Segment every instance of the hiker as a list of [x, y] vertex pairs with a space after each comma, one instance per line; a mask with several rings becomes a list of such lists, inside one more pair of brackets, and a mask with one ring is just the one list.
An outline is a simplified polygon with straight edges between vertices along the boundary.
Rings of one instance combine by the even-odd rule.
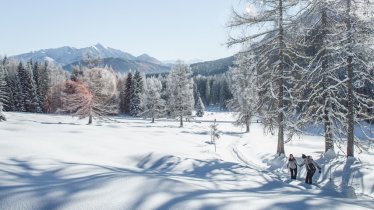
[[293, 155], [294, 154], [290, 154], [289, 157], [287, 165], [287, 168], [291, 169], [290, 170], [291, 175], [291, 179], [295, 179], [296, 181], [297, 169], [297, 165], [298, 165], [296, 160]]
[[311, 156], [307, 156], [304, 154], [302, 154], [302, 156], [303, 162], [299, 165], [300, 167], [304, 165], [306, 166], [307, 173], [306, 176], [305, 183], [310, 184], [312, 184], [312, 178], [316, 170], [317, 167], [319, 171], [320, 174], [321, 172], [321, 167], [313, 160]]

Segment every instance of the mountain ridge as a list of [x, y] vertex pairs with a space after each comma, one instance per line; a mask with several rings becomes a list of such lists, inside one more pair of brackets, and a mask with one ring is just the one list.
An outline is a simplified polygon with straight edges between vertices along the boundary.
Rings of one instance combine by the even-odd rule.
[[107, 58], [121, 58], [129, 60], [136, 60], [145, 61], [156, 64], [160, 65], [163, 63], [157, 59], [146, 54], [141, 55], [137, 57], [129, 53], [116, 49], [110, 47], [106, 47], [99, 43], [88, 47], [78, 48], [67, 46], [60, 47], [54, 48], [43, 49], [26, 53], [15, 55], [9, 57], [21, 61], [33, 60], [44, 61], [52, 61], [63, 66], [76, 62], [89, 59], [87, 58], [89, 57], [94, 59], [98, 58], [102, 59]]
[[[135, 56], [129, 53], [97, 43], [98, 44], [87, 47], [78, 48], [67, 46], [56, 48], [42, 49], [8, 57], [10, 58], [25, 62], [29, 60], [42, 61], [51, 61], [63, 67], [67, 71], [71, 71], [74, 66], [87, 66], [89, 59], [97, 60], [98, 66], [102, 67], [107, 66], [111, 66], [116, 72], [125, 73], [129, 71], [136, 71], [143, 72], [147, 74], [156, 74], [169, 72], [173, 64], [171, 63], [165, 63], [145, 53], [138, 56]], [[190, 64], [194, 75], [200, 74], [203, 75], [207, 75], [220, 74], [228, 71], [229, 67], [233, 65], [234, 56], [208, 61], [195, 60], [200, 62]]]

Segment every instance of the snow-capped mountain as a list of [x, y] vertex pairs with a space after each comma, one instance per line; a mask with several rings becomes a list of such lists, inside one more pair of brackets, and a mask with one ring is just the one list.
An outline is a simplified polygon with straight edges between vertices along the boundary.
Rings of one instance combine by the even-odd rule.
[[[73, 66], [78, 65], [87, 66], [87, 57], [89, 56], [94, 59], [99, 58], [99, 66], [103, 67], [106, 66], [111, 66], [116, 72], [126, 73], [131, 70], [143, 72], [147, 74], [151, 74], [164, 73], [170, 71], [173, 61], [166, 62], [162, 62], [147, 54], [143, 54], [139, 56], [135, 56], [120, 50], [104, 46], [98, 43], [98, 44], [89, 47], [81, 48], [76, 48], [67, 46], [58, 48], [44, 49], [9, 57], [11, 58], [25, 62], [29, 60], [44, 62], [42, 61], [52, 61], [62, 66], [65, 70], [70, 71], [72, 70]], [[210, 75], [219, 74], [227, 71], [233, 64], [234, 56], [207, 62], [198, 62], [199, 60], [195, 60], [187, 61], [186, 63], [190, 64], [194, 74]]]
[[98, 43], [96, 45], [84, 48], [76, 48], [67, 46], [58, 48], [40, 50], [18, 55], [12, 56], [12, 58], [23, 61], [31, 60], [46, 61], [53, 61], [64, 66], [69, 64], [87, 59], [88, 55], [94, 58], [121, 58], [127, 60], [134, 60], [145, 61], [150, 63], [154, 63], [159, 65], [163, 63], [157, 60], [157, 59], [145, 54], [137, 57], [123, 51], [108, 47], [106, 47]]

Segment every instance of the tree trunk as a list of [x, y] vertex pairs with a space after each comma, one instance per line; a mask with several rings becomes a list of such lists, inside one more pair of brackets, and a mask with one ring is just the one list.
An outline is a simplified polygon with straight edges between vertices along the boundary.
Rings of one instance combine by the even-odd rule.
[[279, 0], [279, 19], [278, 23], [279, 31], [279, 59], [280, 61], [278, 67], [279, 74], [278, 89], [278, 113], [278, 138], [277, 153], [278, 155], [285, 154], [284, 145], [284, 117], [283, 113], [284, 105], [284, 91], [283, 87], [284, 83], [283, 79], [284, 69], [284, 56], [283, 54], [284, 44], [283, 17], [283, 0]]
[[249, 133], [250, 129], [249, 117], [247, 117], [246, 120], [246, 133]]
[[[324, 5], [321, 12], [322, 35], [321, 40], [321, 46], [324, 48], [321, 55], [322, 59], [322, 67], [323, 79], [322, 83], [324, 87], [323, 90], [327, 90], [325, 89], [329, 86], [328, 82], [326, 73], [328, 68], [328, 61], [326, 49], [326, 44], [324, 41], [327, 37], [327, 19], [326, 8]], [[325, 142], [325, 153], [329, 150], [334, 150], [334, 144], [332, 136], [332, 124], [331, 120], [329, 116], [329, 110], [331, 106], [330, 102], [328, 101], [325, 106], [324, 109], [323, 118], [324, 122]], [[329, 96], [325, 91], [325, 93], [323, 97], [324, 100], [329, 100]]]
[[183, 127], [183, 117], [184, 116], [180, 115], [180, 127]]
[[90, 113], [89, 118], [88, 124], [90, 124], [88, 125], [92, 124], [92, 115]]
[[152, 122], [150, 123], [154, 123], [155, 121], [153, 116], [152, 118]]
[[352, 59], [353, 61], [352, 52], [352, 47], [351, 49], [352, 41], [352, 33], [351, 29], [352, 29], [350, 14], [351, 6], [351, 0], [347, 0], [347, 17], [348, 17], [346, 21], [347, 35], [348, 48], [347, 69], [347, 74], [348, 78], [347, 83], [348, 92], [347, 105], [348, 106], [347, 121], [348, 128], [347, 135], [347, 157], [354, 157], [354, 107], [353, 86], [353, 68]]

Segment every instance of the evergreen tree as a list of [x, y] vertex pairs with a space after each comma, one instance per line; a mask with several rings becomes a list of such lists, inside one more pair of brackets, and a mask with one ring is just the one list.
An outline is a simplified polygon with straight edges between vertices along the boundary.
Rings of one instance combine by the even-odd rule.
[[[25, 104], [25, 96], [24, 96], [20, 80], [19, 76], [19, 72], [17, 70], [13, 76], [10, 81], [10, 86], [13, 91], [14, 104], [15, 110], [13, 111], [24, 112], [26, 111]], [[23, 68], [23, 66], [21, 67], [18, 68]], [[21, 63], [20, 64], [21, 66]]]
[[37, 97], [39, 102], [40, 111], [42, 111], [43, 104], [44, 100], [44, 96], [42, 94], [43, 90], [42, 89], [42, 75], [43, 77], [42, 67], [37, 60], [33, 65], [32, 71], [33, 79], [35, 83]]
[[227, 79], [224, 77], [223, 76], [220, 80], [220, 85], [219, 83], [220, 88], [219, 93], [219, 101], [220, 109], [226, 110], [227, 108], [227, 103], [231, 98], [232, 100], [232, 94], [230, 89], [229, 86]]
[[46, 112], [46, 110], [45, 105], [48, 92], [49, 91], [50, 77], [48, 69], [49, 62], [45, 62], [41, 67], [39, 70], [39, 75], [40, 75], [39, 79], [38, 94], [41, 107], [44, 112]]
[[196, 116], [199, 117], [203, 117], [205, 109], [204, 105], [200, 96], [200, 94], [201, 93], [197, 92], [197, 102], [195, 106], [196, 112]]
[[210, 81], [212, 81], [208, 79], [206, 80], [205, 89], [205, 99], [206, 99], [205, 103], [208, 107], [210, 105], [211, 101], [211, 86]]
[[23, 65], [21, 61], [18, 67], [18, 73], [20, 81], [21, 88], [24, 101], [25, 111], [28, 112], [41, 112], [40, 104], [38, 99], [36, 86], [33, 78], [32, 71], [32, 63], [30, 60], [25, 67]]
[[172, 116], [179, 117], [180, 123], [180, 127], [183, 127], [183, 116], [189, 116], [192, 114], [192, 110], [194, 105], [193, 90], [193, 81], [191, 77], [192, 76], [192, 72], [189, 66], [180, 61], [178, 61], [172, 68], [168, 76], [167, 88], [169, 95], [168, 108]]
[[6, 84], [5, 93], [7, 97], [6, 103], [2, 104], [4, 105], [4, 110], [7, 111], [16, 111], [14, 96], [14, 91], [16, 90], [12, 88], [12, 77], [15, 77], [11, 75], [10, 75], [4, 65], [4, 69]]
[[126, 110], [126, 103], [125, 99], [126, 93], [126, 82], [125, 78], [121, 77], [119, 79], [118, 90], [119, 88], [119, 112], [122, 114], [124, 114]]
[[139, 71], [136, 71], [133, 78], [131, 85], [131, 90], [132, 92], [130, 100], [130, 115], [135, 117], [139, 116], [142, 111], [141, 102], [141, 98], [144, 91], [144, 86], [143, 77], [141, 76]]
[[132, 90], [133, 84], [132, 86], [133, 78], [131, 71], [129, 72], [128, 72], [125, 86], [125, 90], [123, 102], [124, 113], [129, 114], [130, 114], [130, 103], [132, 96], [133, 92]]
[[3, 113], [3, 104], [6, 104], [8, 101], [7, 92], [6, 94], [7, 89], [6, 78], [6, 71], [3, 65], [1, 63], [0, 65], [0, 121], [5, 121], [6, 119], [4, 114]]

